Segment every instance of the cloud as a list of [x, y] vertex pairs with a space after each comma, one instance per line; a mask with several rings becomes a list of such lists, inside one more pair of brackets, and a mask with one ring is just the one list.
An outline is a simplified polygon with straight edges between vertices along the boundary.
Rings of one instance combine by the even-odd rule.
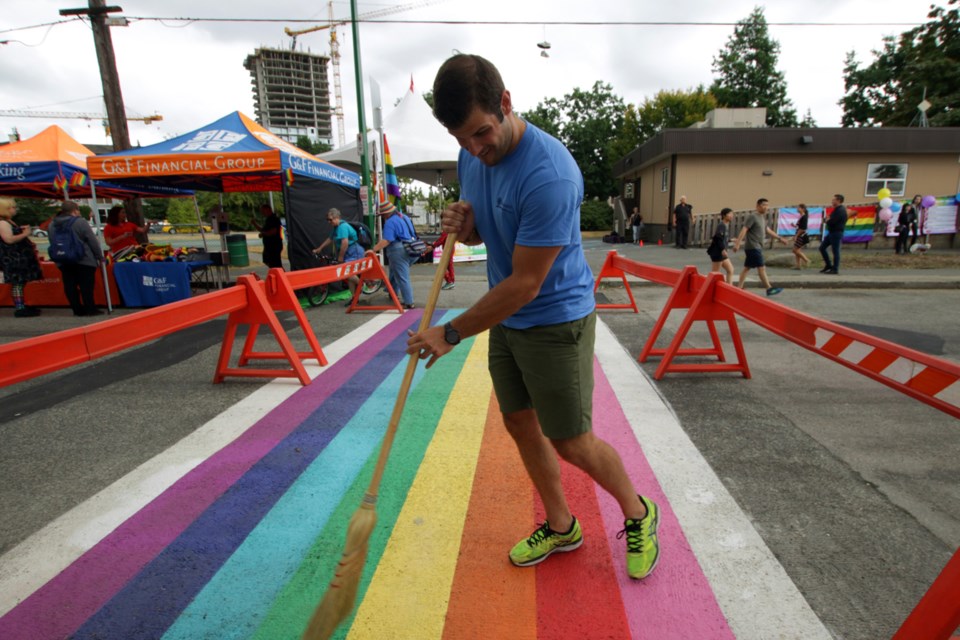
[[[712, 60], [733, 32], [732, 26], [602, 25], [550, 25], [538, 21], [594, 22], [685, 21], [733, 23], [750, 15], [756, 0], [729, 0], [725, 3], [685, 0], [657, 4], [599, 0], [589, 3], [566, 0], [484, 0], [482, 13], [473, 2], [445, 0], [386, 16], [398, 20], [451, 20], [508, 19], [532, 24], [360, 24], [364, 81], [373, 76], [380, 84], [386, 113], [408, 88], [412, 74], [418, 94], [430, 89], [437, 67], [455, 50], [481, 54], [498, 65], [520, 111], [531, 109], [547, 97], [561, 97], [576, 88], [587, 89], [601, 79], [626, 101], [637, 104], [663, 90], [690, 89], [713, 81]], [[123, 94], [128, 110], [144, 115], [159, 112], [165, 119], [152, 125], [130, 122], [131, 139], [146, 144], [197, 128], [235, 110], [254, 115], [250, 77], [242, 62], [259, 46], [289, 47], [291, 43], [282, 28], [307, 26], [297, 22], [197, 22], [144, 20], [111, 30]], [[102, 94], [92, 36], [87, 22], [75, 21], [65, 25], [0, 34], [0, 39], [17, 39], [37, 47], [13, 43], [0, 47], [0, 89], [7, 109], [41, 106], [54, 111], [101, 111], [97, 100], [72, 101]], [[801, 114], [809, 107], [822, 127], [839, 124], [843, 58], [853, 48], [862, 62], [870, 60], [870, 50], [881, 46], [883, 35], [898, 34], [909, 27], [797, 27], [772, 25], [769, 32], [781, 43], [780, 66], [786, 76], [790, 98]], [[125, 16], [260, 18], [325, 21], [327, 6], [284, 0], [265, 3], [248, 0], [214, 3], [179, 0], [129, 0], [122, 3]], [[803, 3], [777, 3], [766, 8], [767, 22], [924, 22], [927, 11], [925, 3], [888, 0], [809, 0]], [[0, 30], [58, 21], [62, 0], [33, 0], [8, 4], [0, 18]], [[338, 28], [347, 140], [354, 138], [357, 127], [352, 34], [348, 25]], [[62, 119], [55, 122], [87, 143], [106, 143], [98, 123]], [[298, 37], [297, 46], [323, 55], [329, 52], [328, 30]], [[2, 118], [3, 131], [15, 126], [27, 137], [52, 124], [44, 120]], [[545, 39], [552, 43], [548, 58], [542, 58], [536, 44]], [[336, 2], [335, 16], [348, 17], [348, 3]], [[386, 6], [360, 4], [360, 14]], [[365, 101], [370, 122], [369, 93]]]

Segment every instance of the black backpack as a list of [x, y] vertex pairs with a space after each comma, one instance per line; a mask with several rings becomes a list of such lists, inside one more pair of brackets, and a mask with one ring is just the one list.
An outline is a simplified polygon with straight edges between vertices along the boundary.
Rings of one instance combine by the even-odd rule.
[[358, 244], [366, 250], [371, 248], [373, 245], [373, 239], [370, 231], [366, 225], [362, 223], [347, 221], [353, 228], [357, 234], [358, 240]]
[[59, 225], [55, 222], [50, 225], [48, 230], [49, 240], [49, 254], [51, 261], [57, 264], [74, 264], [80, 262], [86, 255], [85, 246], [72, 228], [78, 218], [72, 216], [66, 223]]

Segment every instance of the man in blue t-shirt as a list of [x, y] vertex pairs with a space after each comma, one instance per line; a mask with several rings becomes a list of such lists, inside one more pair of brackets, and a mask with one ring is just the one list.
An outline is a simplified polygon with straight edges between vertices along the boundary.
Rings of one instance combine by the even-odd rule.
[[375, 252], [385, 250], [388, 266], [390, 283], [405, 309], [414, 309], [414, 296], [410, 276], [410, 266], [418, 261], [419, 257], [409, 255], [402, 241], [413, 239], [416, 234], [411, 220], [396, 208], [392, 202], [384, 201], [379, 204], [378, 213], [383, 219], [383, 231], [381, 240], [371, 249]]
[[515, 545], [508, 556], [516, 566], [533, 566], [555, 552], [571, 551], [582, 545], [582, 531], [564, 496], [557, 455], [585, 471], [618, 501], [625, 516], [628, 575], [640, 580], [652, 572], [659, 557], [657, 505], [647, 497], [638, 496], [615, 449], [592, 433], [593, 354], [596, 319], [592, 275], [581, 248], [580, 207], [584, 195], [582, 174], [568, 150], [557, 140], [518, 117], [497, 69], [488, 61], [476, 55], [457, 54], [443, 64], [434, 82], [434, 114], [461, 146], [458, 167], [462, 201], [449, 205], [442, 215], [442, 228], [466, 244], [486, 244], [489, 291], [475, 304], [451, 322], [411, 336], [407, 351], [428, 359], [427, 367], [466, 337], [490, 330], [488, 364], [506, 428], [516, 443], [528, 473], [545, 506], [548, 521]]

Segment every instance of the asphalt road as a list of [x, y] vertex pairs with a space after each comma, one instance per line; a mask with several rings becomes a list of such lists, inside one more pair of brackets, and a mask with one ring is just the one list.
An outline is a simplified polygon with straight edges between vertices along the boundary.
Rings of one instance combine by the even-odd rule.
[[[740, 322], [753, 379], [727, 374], [672, 374], [655, 384], [691, 438], [819, 616], [836, 637], [872, 639], [891, 636], [960, 543], [960, 431], [958, 421], [744, 321]], [[212, 321], [110, 357], [0, 390], [0, 473], [0, 553], [6, 552], [43, 526], [173, 444], [263, 384], [256, 380], [232, 379], [218, 386], [211, 383], [225, 322]], [[955, 289], [956, 273], [850, 273], [849, 281], [833, 280], [827, 289], [815, 275], [771, 269], [771, 276], [788, 287], [777, 302], [940, 357], [960, 361], [960, 290]], [[669, 294], [665, 287], [633, 284], [641, 313], [606, 312], [602, 316], [629, 354], [638, 354]], [[0, 314], [0, 338], [4, 342], [91, 322], [62, 310], [46, 310], [40, 319], [23, 320]], [[338, 304], [306, 312], [321, 344], [328, 344], [368, 319], [364, 314], [346, 315]], [[458, 287], [442, 293], [440, 307], [466, 308], [485, 291], [483, 264], [457, 264]], [[663, 247], [619, 247], [627, 256], [677, 268], [690, 261], [705, 269], [706, 255]], [[417, 264], [413, 276], [418, 303], [426, 295], [433, 268]], [[585, 246], [595, 273], [611, 246], [590, 240]], [[626, 296], [621, 286], [605, 286], [600, 294], [613, 301]], [[914, 278], [915, 287], [897, 290], [884, 281]], [[690, 335], [689, 346], [706, 346], [706, 331]], [[671, 318], [663, 338], [668, 340], [680, 320]], [[651, 376], [657, 362], [640, 365]], [[924, 283], [939, 284], [937, 289], [918, 288]], [[298, 347], [307, 347], [293, 330]]]

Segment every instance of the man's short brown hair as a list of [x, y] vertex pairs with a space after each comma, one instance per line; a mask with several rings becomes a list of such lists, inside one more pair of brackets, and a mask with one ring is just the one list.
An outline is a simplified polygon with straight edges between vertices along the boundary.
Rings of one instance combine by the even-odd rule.
[[499, 72], [493, 64], [480, 56], [468, 54], [456, 54], [444, 62], [437, 74], [433, 87], [434, 108], [433, 113], [439, 122], [449, 130], [462, 126], [475, 107], [480, 108], [483, 112], [496, 115], [501, 122], [504, 114], [501, 109], [501, 102], [505, 87]]

